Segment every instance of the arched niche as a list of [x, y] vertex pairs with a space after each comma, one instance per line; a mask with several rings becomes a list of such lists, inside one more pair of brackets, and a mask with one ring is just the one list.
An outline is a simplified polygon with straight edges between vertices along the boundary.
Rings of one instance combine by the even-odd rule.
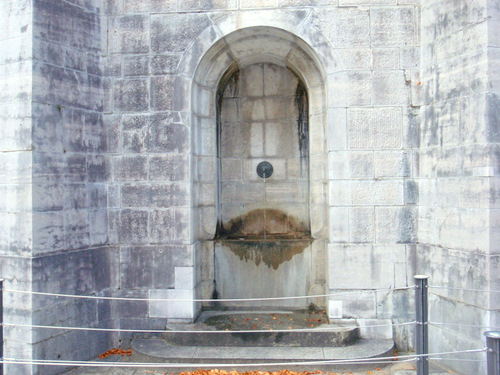
[[[327, 115], [326, 94], [326, 76], [313, 49], [299, 37], [287, 31], [272, 27], [257, 26], [237, 30], [216, 41], [204, 54], [197, 66], [193, 79], [191, 104], [193, 165], [193, 208], [194, 212], [193, 231], [194, 241], [201, 249], [201, 278], [197, 295], [209, 299], [214, 293], [212, 282], [214, 265], [211, 251], [221, 216], [220, 187], [221, 169], [219, 165], [217, 114], [217, 95], [222, 78], [230, 76], [236, 71], [255, 66], [276, 66], [292, 73], [301, 83], [307, 93], [308, 105], [308, 151], [307, 159], [310, 167], [308, 171], [307, 202], [306, 226], [311, 239], [311, 271], [307, 285], [306, 294], [320, 294], [326, 291], [326, 247], [328, 231], [327, 198], [327, 180], [326, 119]], [[318, 299], [311, 302], [324, 306], [326, 301]]]

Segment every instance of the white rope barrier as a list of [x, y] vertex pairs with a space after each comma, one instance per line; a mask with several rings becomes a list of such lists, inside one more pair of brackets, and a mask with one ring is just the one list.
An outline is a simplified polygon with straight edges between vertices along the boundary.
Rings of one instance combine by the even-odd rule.
[[[139, 333], [183, 333], [194, 334], [198, 333], [219, 334], [250, 333], [271, 333], [294, 332], [327, 332], [339, 329], [334, 327], [302, 328], [283, 329], [251, 330], [211, 330], [207, 331], [201, 330], [156, 330], [107, 328], [78, 327], [53, 326], [37, 325], [20, 324], [8, 323], [2, 323], [0, 326], [11, 327], [36, 328], [45, 329], [67, 330], [84, 331], [120, 332]], [[356, 328], [388, 327], [393, 326], [400, 326], [413, 325], [417, 322], [412, 322], [385, 324], [359, 326]]]
[[340, 360], [332, 360], [310, 361], [258, 363], [211, 363], [207, 364], [203, 363], [149, 363], [127, 362], [108, 362], [86, 361], [45, 360], [29, 360], [13, 358], [4, 358], [0, 363], [7, 364], [20, 364], [58, 366], [79, 367], [83, 366], [92, 367], [120, 367], [143, 368], [195, 368], [210, 367], [214, 368], [233, 367], [252, 367], [275, 366], [323, 365], [362, 364], [386, 364], [394, 361], [403, 362], [409, 362], [414, 361], [420, 357], [427, 357], [431, 359], [445, 360], [436, 356], [486, 352], [487, 348], [433, 353], [417, 355], [392, 356], [380, 358], [360, 358]]
[[486, 326], [472, 325], [466, 324], [450, 323], [430, 322], [429, 323], [430, 325], [439, 326], [455, 326], [462, 327], [479, 328], [487, 330], [500, 330], [500, 327], [490, 326]]
[[414, 289], [415, 285], [408, 287], [391, 288], [369, 289], [358, 289], [347, 292], [310, 295], [282, 297], [270, 297], [248, 298], [211, 299], [174, 298], [146, 298], [124, 297], [115, 297], [67, 294], [18, 290], [10, 289], [3, 289], [4, 292], [37, 295], [55, 297], [59, 297], [81, 299], [112, 300], [119, 301], [135, 301], [174, 302], [246, 302], [265, 301], [286, 300], [307, 299], [325, 297], [332, 297], [346, 295], [356, 294], [364, 292], [390, 291], [407, 290]]
[[248, 367], [289, 366], [323, 365], [364, 364], [387, 364], [395, 361], [402, 362], [416, 361], [416, 356], [412, 355], [406, 356], [398, 356], [378, 358], [363, 358], [339, 360], [294, 361], [289, 362], [231, 363], [168, 363], [170, 362], [158, 363], [120, 362], [75, 361], [53, 360], [30, 360], [11, 358], [4, 358], [0, 363], [46, 365], [79, 367], [83, 366], [90, 367], [121, 367], [144, 368], [199, 368]]
[[430, 285], [428, 286], [429, 288], [438, 289], [459, 290], [464, 291], [478, 292], [491, 293], [500, 293], [500, 290], [487, 290], [477, 289], [463, 288], [451, 287], [434, 285]]

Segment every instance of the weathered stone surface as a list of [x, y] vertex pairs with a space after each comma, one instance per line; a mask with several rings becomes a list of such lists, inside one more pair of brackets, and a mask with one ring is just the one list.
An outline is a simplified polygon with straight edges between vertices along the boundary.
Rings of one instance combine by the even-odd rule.
[[351, 149], [359, 149], [398, 148], [401, 146], [402, 124], [401, 110], [398, 108], [385, 107], [385, 108], [348, 109], [347, 121], [349, 136], [348, 142]]
[[132, 13], [167, 12], [176, 10], [176, 0], [131, 0], [132, 1], [127, 1], [124, 8], [125, 12]]
[[146, 79], [128, 79], [124, 80], [115, 80], [114, 85], [114, 109], [118, 111], [123, 111], [127, 112], [136, 111], [146, 111], [149, 107], [148, 101], [149, 101], [148, 83]]
[[150, 33], [149, 28], [149, 17], [141, 15], [127, 15], [125, 16], [118, 16], [111, 19], [109, 27], [110, 52], [121, 53], [149, 53], [149, 37]]
[[[309, 291], [320, 294], [327, 279], [331, 290], [411, 285], [414, 273], [430, 273], [434, 284], [488, 290], [497, 286], [500, 229], [498, 168], [498, 46], [496, 34], [500, 13], [492, 0], [476, 2], [397, 0], [278, 0], [274, 2], [221, 0], [158, 1], [70, 0], [57, 7], [49, 1], [5, 0], [0, 7], [0, 96], [0, 193], [6, 198], [0, 202], [0, 274], [19, 289], [136, 297], [212, 295], [215, 275], [214, 249], [203, 254], [198, 241], [196, 257], [191, 243], [214, 236], [219, 215], [224, 223], [255, 209], [260, 201], [284, 210], [294, 206], [295, 216], [310, 225], [312, 235], [330, 242], [329, 257], [315, 250], [308, 272]], [[165, 321], [190, 321], [198, 307], [188, 304], [167, 308], [159, 303], [64, 302], [25, 298], [7, 299], [7, 317], [20, 322], [82, 326], [164, 327]], [[95, 341], [92, 356], [114, 345], [111, 334], [31, 332], [19, 329], [7, 331], [6, 352], [32, 357], [89, 359], [78, 348], [82, 341]], [[475, 324], [498, 326], [498, 297], [452, 289], [431, 292], [432, 316], [461, 325], [464, 316]], [[296, 119], [287, 117], [297, 103], [282, 108], [270, 99], [296, 84], [296, 79], [269, 79], [269, 64], [291, 68], [306, 84], [310, 147], [306, 151], [309, 174], [285, 152], [298, 143], [298, 134], [288, 131]], [[337, 315], [403, 321], [412, 306], [407, 292], [374, 291], [329, 301]], [[217, 83], [234, 61], [249, 72], [239, 81], [247, 91], [244, 103], [222, 103], [232, 130], [217, 140]], [[262, 156], [276, 167], [265, 191], [259, 187], [254, 165]], [[455, 350], [449, 343], [457, 340], [445, 330], [436, 330], [435, 350]], [[478, 331], [464, 329], [458, 345], [480, 340]], [[402, 349], [412, 332], [397, 328], [394, 336]], [[15, 368], [7, 373], [34, 373], [39, 368]], [[482, 373], [470, 362], [467, 373]], [[241, 122], [241, 114], [251, 115], [253, 121]], [[285, 184], [288, 178], [301, 181]]]
[[161, 15], [153, 15], [151, 18], [151, 47], [154, 52], [184, 52], [192, 40], [203, 30], [210, 25], [210, 20], [205, 14], [163, 14]]
[[314, 15], [312, 20], [312, 24], [320, 29], [333, 46], [338, 48], [347, 47], [370, 46], [370, 11], [354, 7], [347, 7], [345, 8], [339, 8], [332, 10], [314, 10]]
[[410, 7], [399, 7], [389, 8], [375, 8], [370, 11], [371, 37], [374, 45], [387, 47], [392, 46], [404, 46], [413, 45], [416, 39], [416, 21], [414, 13], [414, 8]]

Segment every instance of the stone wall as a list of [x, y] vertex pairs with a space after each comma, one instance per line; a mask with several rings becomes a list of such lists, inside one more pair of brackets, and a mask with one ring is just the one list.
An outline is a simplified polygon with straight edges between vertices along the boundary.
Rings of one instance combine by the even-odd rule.
[[[447, 287], [497, 291], [500, 284], [499, 275], [498, 209], [499, 185], [498, 141], [499, 137], [497, 84], [490, 56], [495, 55], [498, 38], [493, 36], [493, 29], [498, 30], [499, 8], [495, 1], [472, 2], [440, 1], [423, 1], [422, 6], [422, 117], [418, 166], [419, 206], [417, 271], [430, 276], [432, 284]], [[479, 326], [498, 326], [498, 312], [500, 300], [495, 294], [433, 288], [430, 295], [431, 319], [436, 322], [463, 324], [465, 317], [467, 324]], [[484, 341], [483, 332], [475, 328], [456, 328], [445, 326], [431, 329], [431, 351], [468, 349], [482, 347]], [[477, 373], [486, 370], [474, 368], [474, 363], [460, 363], [465, 373]]]
[[[0, 60], [0, 176], [0, 190], [7, 198], [0, 203], [0, 270], [8, 288], [68, 293], [160, 298], [212, 297], [214, 274], [214, 237], [221, 208], [218, 194], [216, 99], [219, 81], [230, 67], [273, 63], [290, 69], [303, 81], [309, 103], [309, 192], [310, 266], [304, 293], [344, 292], [361, 287], [365, 291], [353, 298], [345, 295], [315, 301], [328, 307], [330, 317], [373, 319], [391, 318], [394, 322], [413, 321], [412, 292], [391, 289], [413, 285], [414, 273], [429, 273], [432, 284], [471, 289], [499, 289], [498, 262], [500, 235], [498, 124], [498, 42], [495, 33], [500, 22], [500, 11], [494, 0], [463, 1], [441, 0], [344, 0], [328, 1], [294, 0], [259, 1], [87, 0], [4, 0], [0, 6], [0, 45], [5, 53]], [[193, 321], [202, 306], [193, 303], [60, 301], [41, 296], [16, 298], [7, 295], [6, 319], [22, 323], [139, 328], [163, 328], [166, 321]], [[6, 351], [27, 358], [89, 359], [117, 342], [113, 335], [21, 330], [6, 330]], [[431, 289], [431, 320], [498, 326], [499, 299], [486, 294]], [[431, 329], [433, 350], [474, 348], [485, 342], [477, 329]], [[395, 340], [400, 349], [412, 348], [412, 328], [395, 328]], [[59, 369], [17, 366], [17, 373], [56, 373]], [[81, 351], [81, 341], [93, 341], [92, 350]]]
[[[118, 286], [118, 254], [116, 248], [108, 247], [107, 216], [107, 184], [110, 166], [108, 153], [113, 142], [113, 134], [107, 130], [103, 121], [103, 92], [101, 54], [101, 22], [99, 1], [58, 2], [39, 0], [33, 2], [33, 68], [32, 109], [33, 181], [32, 290], [87, 295], [105, 295]], [[109, 303], [92, 300], [75, 300], [33, 296], [33, 324], [93, 327], [114, 325]], [[108, 333], [54, 330], [36, 330], [33, 337], [33, 358], [57, 358], [86, 359], [104, 352], [113, 344]], [[60, 369], [41, 366], [39, 373], [58, 373]], [[86, 354], [82, 349], [81, 342], [93, 342]]]
[[[0, 202], [0, 277], [5, 279], [3, 288], [12, 288], [31, 291], [31, 260], [29, 256], [32, 249], [32, 185], [32, 149], [31, 136], [32, 122], [31, 118], [32, 80], [32, 6], [27, 2], [19, 0], [8, 0], [0, 4], [0, 87], [0, 194], [2, 198]], [[4, 321], [21, 324], [31, 324], [32, 310], [30, 295], [4, 295]], [[32, 334], [29, 329], [14, 329], [5, 327], [4, 355], [14, 353], [28, 359], [32, 358], [31, 348]], [[14, 365], [5, 365], [5, 373], [13, 373]], [[29, 366], [14, 366], [22, 373], [29, 370]]]

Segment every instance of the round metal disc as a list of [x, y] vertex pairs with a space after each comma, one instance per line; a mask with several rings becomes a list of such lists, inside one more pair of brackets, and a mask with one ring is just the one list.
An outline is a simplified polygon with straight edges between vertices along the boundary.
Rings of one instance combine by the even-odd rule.
[[270, 162], [264, 161], [260, 163], [259, 163], [256, 170], [259, 177], [264, 178], [270, 178], [273, 173], [273, 167]]

